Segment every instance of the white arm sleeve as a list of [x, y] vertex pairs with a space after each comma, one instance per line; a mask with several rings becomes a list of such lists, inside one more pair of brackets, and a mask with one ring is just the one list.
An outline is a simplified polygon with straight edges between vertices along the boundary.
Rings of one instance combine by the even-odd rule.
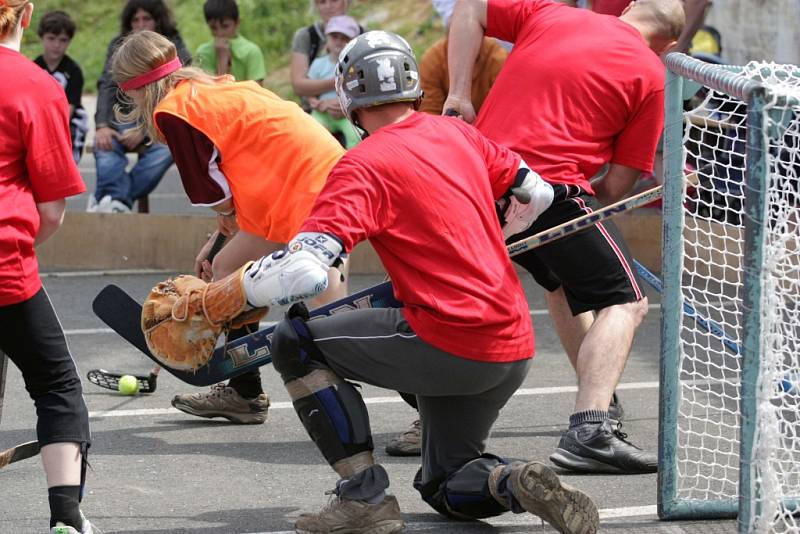
[[244, 288], [249, 304], [255, 307], [265, 307], [275, 305], [285, 305], [316, 296], [327, 289], [328, 281], [328, 270], [342, 256], [342, 244], [331, 235], [312, 232], [303, 232], [292, 239], [286, 248], [263, 257], [247, 270], [244, 277]]

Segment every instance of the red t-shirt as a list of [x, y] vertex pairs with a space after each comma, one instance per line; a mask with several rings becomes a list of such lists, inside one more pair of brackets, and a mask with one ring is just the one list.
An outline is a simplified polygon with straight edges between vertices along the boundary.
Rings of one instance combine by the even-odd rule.
[[611, 162], [648, 172], [652, 171], [655, 151], [663, 123], [664, 66], [636, 29], [619, 19], [545, 0], [488, 0], [487, 35], [514, 42], [514, 48], [480, 111], [476, 125], [487, 137], [514, 150], [545, 179], [552, 183], [576, 184], [593, 193], [588, 181], [607, 163]]
[[369, 239], [392, 279], [396, 298], [404, 303], [403, 315], [419, 337], [430, 345], [467, 359], [497, 362], [514, 361], [533, 357], [533, 331], [527, 302], [505, 246], [493, 202], [509, 188], [519, 166], [519, 155], [486, 139], [476, 129], [457, 119], [416, 113], [401, 122], [381, 128], [351, 150], [336, 164], [301, 230], [328, 233], [341, 239], [347, 252], [362, 240]]
[[597, 13], [611, 15], [616, 17], [620, 16], [626, 7], [630, 4], [631, 0], [592, 0], [592, 10]]
[[31, 298], [41, 286], [33, 243], [39, 229], [40, 220], [36, 204], [60, 199], [84, 192], [85, 186], [73, 159], [69, 126], [69, 109], [63, 89], [53, 77], [16, 51], [0, 46], [0, 157], [0, 306], [15, 304]]

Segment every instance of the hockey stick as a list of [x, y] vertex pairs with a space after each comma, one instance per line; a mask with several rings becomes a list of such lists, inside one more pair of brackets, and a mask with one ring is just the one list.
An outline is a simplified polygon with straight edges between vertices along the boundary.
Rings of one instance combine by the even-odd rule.
[[[224, 346], [218, 347], [209, 361], [196, 371], [178, 369], [160, 364], [181, 381], [197, 386], [207, 386], [251, 370], [271, 362], [271, 339], [274, 325], [241, 338], [227, 342]], [[93, 310], [104, 322], [156, 363], [160, 362], [149, 351], [140, 326], [141, 305], [118, 286], [108, 285], [98, 294], [93, 303]], [[508, 246], [509, 255], [513, 256], [587, 228], [593, 225], [653, 201], [661, 196], [664, 189], [660, 186], [639, 194], [530, 237]], [[391, 282], [385, 282], [309, 312], [312, 318], [329, 315], [353, 309], [402, 306], [394, 298]]]
[[[117, 391], [120, 378], [126, 374], [99, 369], [92, 369], [87, 374], [87, 379], [92, 383], [103, 388]], [[139, 387], [138, 392], [147, 394], [156, 392], [158, 374], [161, 369], [160, 365], [156, 364], [148, 375], [133, 375], [137, 380]], [[213, 261], [214, 257], [219, 253], [227, 240], [227, 236], [219, 232], [207, 256], [208, 261]]]
[[9, 358], [0, 350], [0, 420], [2, 420], [2, 416], [4, 400], [5, 389], [8, 363]]
[[39, 453], [40, 449], [38, 441], [30, 441], [16, 446], [0, 452], [0, 469], [1, 469], [12, 463], [35, 456]]
[[[737, 356], [741, 355], [741, 348], [737, 341], [732, 338], [723, 330], [722, 326], [698, 313], [696, 309], [684, 300], [683, 303], [683, 311], [686, 316], [694, 320], [696, 324], [722, 341], [723, 344]], [[663, 288], [662, 281], [654, 274], [636, 260], [632, 260], [640, 276], [661, 295]]]

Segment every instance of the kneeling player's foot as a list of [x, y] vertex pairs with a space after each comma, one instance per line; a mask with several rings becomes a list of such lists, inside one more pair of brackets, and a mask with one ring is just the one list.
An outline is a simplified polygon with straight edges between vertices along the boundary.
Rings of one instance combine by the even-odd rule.
[[177, 395], [172, 399], [172, 406], [188, 414], [207, 418], [222, 417], [236, 423], [245, 424], [260, 424], [266, 422], [268, 410], [270, 404], [268, 396], [264, 393], [253, 399], [244, 398], [233, 388], [222, 383], [212, 386], [209, 392]]
[[339, 534], [390, 534], [402, 531], [404, 524], [396, 497], [387, 494], [381, 503], [371, 504], [364, 501], [349, 500], [334, 496], [326, 506], [318, 513], [306, 513], [301, 515], [295, 523], [296, 533], [307, 534], [334, 533]]
[[582, 438], [578, 429], [572, 428], [566, 431], [562, 436], [556, 451], [550, 456], [550, 460], [559, 467], [577, 472], [596, 473], [633, 474], [656, 473], [658, 464], [657, 455], [644, 451], [627, 440], [627, 435], [612, 425], [608, 420], [596, 426], [595, 431]]
[[612, 399], [609, 405], [608, 410], [609, 419], [613, 426], [617, 426], [622, 423], [624, 416], [624, 409], [615, 391], [612, 396]]
[[100, 534], [98, 530], [94, 528], [92, 524], [81, 513], [82, 527], [80, 531], [72, 527], [58, 521], [55, 526], [50, 529], [50, 534]]
[[505, 484], [519, 505], [527, 511], [539, 517], [563, 534], [595, 534], [599, 527], [599, 515], [596, 505], [589, 496], [577, 489], [562, 482], [557, 474], [550, 468], [539, 462], [514, 464]]
[[418, 418], [412, 424], [409, 429], [391, 440], [386, 447], [386, 453], [391, 456], [421, 456], [421, 423]]

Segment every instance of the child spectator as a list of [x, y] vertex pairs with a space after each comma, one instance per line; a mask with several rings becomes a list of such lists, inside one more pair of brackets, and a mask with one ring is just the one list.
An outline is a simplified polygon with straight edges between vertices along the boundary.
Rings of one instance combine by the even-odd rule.
[[[350, 41], [362, 32], [358, 24], [352, 17], [341, 15], [330, 19], [325, 27], [327, 55], [315, 59], [310, 66], [307, 78], [317, 80], [325, 80], [334, 77], [335, 68], [341, 51]], [[345, 148], [351, 148], [360, 142], [360, 136], [351, 123], [345, 118], [341, 117], [341, 107], [335, 90], [331, 90], [314, 97], [309, 98], [312, 116], [329, 131], [339, 138]], [[336, 112], [335, 116], [328, 112], [332, 110]]]
[[73, 158], [77, 164], [80, 160], [88, 127], [88, 117], [81, 103], [84, 80], [81, 68], [75, 61], [66, 54], [68, 48], [76, 30], [76, 24], [66, 12], [58, 10], [46, 13], [40, 21], [37, 32], [42, 42], [43, 53], [35, 59], [35, 63], [55, 78], [64, 90], [69, 104], [70, 118], [70, 133], [72, 142]]
[[232, 74], [237, 81], [255, 80], [260, 84], [266, 76], [263, 53], [258, 45], [246, 39], [238, 33], [240, 23], [238, 6], [235, 0], [206, 0], [203, 8], [205, 18], [214, 39], [199, 46], [196, 56], [201, 68], [212, 75]]

